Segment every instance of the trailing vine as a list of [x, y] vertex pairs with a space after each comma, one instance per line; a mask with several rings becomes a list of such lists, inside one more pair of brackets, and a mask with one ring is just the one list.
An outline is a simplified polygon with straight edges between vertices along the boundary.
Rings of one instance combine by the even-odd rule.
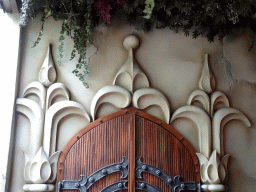
[[88, 67], [88, 61], [86, 57], [86, 48], [92, 44], [92, 32], [94, 28], [101, 24], [107, 25], [111, 25], [111, 21], [116, 17], [123, 20], [145, 31], [149, 31], [153, 28], [163, 28], [167, 27], [173, 31], [177, 32], [181, 29], [185, 35], [190, 35], [194, 38], [201, 36], [207, 38], [209, 42], [213, 42], [216, 36], [221, 40], [227, 35], [234, 33], [240, 28], [247, 28], [251, 30], [250, 35], [252, 42], [250, 49], [252, 48], [255, 42], [256, 34], [256, 1], [248, 0], [22, 0], [21, 16], [20, 19], [21, 26], [25, 26], [29, 20], [34, 18], [40, 13], [44, 13], [41, 19], [42, 23], [38, 37], [34, 44], [35, 47], [39, 42], [43, 34], [44, 24], [49, 17], [53, 17], [56, 20], [61, 20], [62, 22], [59, 39], [59, 56], [60, 62], [63, 55], [63, 49], [65, 36], [69, 36], [73, 39], [74, 45], [71, 55], [71, 61], [77, 54], [79, 57], [76, 66], [72, 73], [79, 78], [86, 87], [89, 85], [85, 82], [85, 77], [90, 73]]

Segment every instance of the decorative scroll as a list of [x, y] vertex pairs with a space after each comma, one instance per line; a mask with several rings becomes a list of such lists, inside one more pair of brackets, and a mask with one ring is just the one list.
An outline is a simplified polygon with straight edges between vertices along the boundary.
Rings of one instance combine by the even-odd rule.
[[39, 99], [39, 103], [38, 103], [41, 107], [43, 110], [44, 112], [45, 108], [45, 102], [46, 90], [44, 86], [39, 82], [35, 82], [37, 81], [33, 82], [32, 82], [26, 86], [25, 90], [23, 92], [23, 98], [29, 98], [30, 95], [33, 95], [38, 97]]
[[174, 112], [171, 119], [171, 123], [173, 123], [176, 119], [181, 118], [186, 118], [192, 120], [196, 125], [198, 129], [199, 142], [200, 152], [201, 153], [208, 157], [210, 156], [211, 144], [211, 121], [208, 115], [205, 111], [198, 107], [194, 106], [184, 106], [182, 107], [181, 107]]
[[99, 107], [101, 105], [105, 103], [109, 103], [115, 106], [120, 109], [125, 108], [129, 106], [131, 102], [131, 96], [130, 92], [123, 88], [119, 86], [115, 86], [114, 85], [110, 86], [106, 86], [99, 90], [94, 97], [91, 104], [91, 114], [93, 118], [93, 120], [95, 120], [96, 114]]
[[[134, 56], [134, 51], [139, 45], [139, 38], [134, 35], [129, 35], [123, 40], [123, 45], [128, 52], [128, 58], [124, 64], [117, 73], [114, 79], [113, 86], [108, 86], [104, 87], [97, 92], [91, 104], [91, 113], [93, 120], [98, 117], [99, 111], [99, 105], [103, 105], [109, 103], [115, 106], [119, 109], [127, 108], [130, 104], [130, 101], [128, 95], [124, 90], [125, 90], [131, 93], [133, 102], [132, 103], [133, 107], [143, 110], [147, 110], [150, 106], [154, 112], [150, 111], [148, 113], [159, 118], [169, 124], [170, 114], [170, 107], [167, 98], [159, 91], [150, 87], [148, 79], [146, 75], [139, 66]], [[158, 108], [162, 109], [163, 115], [158, 113]]]
[[133, 97], [133, 105], [134, 107], [142, 110], [147, 108], [151, 106], [157, 106], [162, 109], [164, 116], [165, 117], [157, 116], [157, 117], [167, 123], [169, 123], [170, 119], [170, 106], [168, 101], [164, 95], [159, 91], [157, 89], [149, 88], [143, 88], [134, 92]]
[[[29, 139], [29, 151], [24, 151], [25, 160], [24, 177], [26, 183], [23, 187], [23, 191], [54, 191], [54, 183], [56, 179], [58, 159], [61, 151], [56, 151], [57, 131], [57, 126], [59, 121], [68, 115], [72, 114], [77, 115], [82, 115], [87, 120], [87, 124], [90, 123], [90, 117], [86, 112], [85, 108], [80, 104], [73, 101], [69, 101], [70, 97], [70, 93], [66, 86], [61, 83], [55, 83], [57, 76], [53, 60], [50, 45], [45, 60], [39, 73], [39, 82], [31, 82], [25, 89], [23, 95], [24, 98], [18, 98], [16, 102], [17, 110], [28, 118], [30, 122], [31, 128]], [[31, 100], [35, 98], [29, 96], [35, 96], [40, 99]], [[45, 87], [49, 87], [47, 91]]]
[[52, 105], [56, 102], [60, 100], [60, 99], [63, 100], [68, 100], [66, 101], [70, 100], [70, 95], [69, 91], [65, 85], [61, 83], [54, 83], [52, 86], [51, 85], [47, 91], [46, 103], [46, 107], [47, 111], [50, 107]]
[[[223, 137], [223, 130], [227, 123], [232, 120], [240, 120], [244, 123], [246, 127], [250, 127], [251, 125], [247, 117], [240, 112], [239, 110], [229, 107], [229, 101], [226, 95], [219, 91], [215, 91], [215, 80], [213, 74], [210, 69], [208, 61], [208, 54], [206, 54], [201, 77], [199, 81], [199, 88], [202, 90], [196, 90], [192, 92], [188, 100], [188, 106], [181, 107], [175, 111], [171, 119], [171, 122], [178, 118], [183, 117], [190, 119], [197, 125], [199, 133], [199, 139], [200, 153], [197, 153], [200, 163], [200, 169], [201, 181], [203, 182], [202, 189], [206, 191], [224, 191], [225, 187], [222, 183], [226, 181], [227, 175], [227, 165], [230, 154], [225, 155], [224, 150]], [[199, 106], [195, 103], [200, 102]], [[207, 95], [210, 94], [210, 97]]]

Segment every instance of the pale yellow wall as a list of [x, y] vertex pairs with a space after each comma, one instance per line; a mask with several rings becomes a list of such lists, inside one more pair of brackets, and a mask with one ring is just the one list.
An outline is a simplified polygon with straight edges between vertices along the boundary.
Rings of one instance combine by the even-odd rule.
[[[150, 82], [151, 87], [156, 88], [162, 92], [169, 100], [172, 112], [186, 103], [190, 93], [198, 88], [198, 83], [202, 70], [204, 54], [208, 52], [210, 60], [210, 64], [216, 80], [217, 89], [227, 94], [231, 102], [231, 106], [240, 110], [247, 115], [253, 126], [247, 129], [243, 125], [236, 122], [229, 125], [225, 132], [225, 139], [226, 153], [231, 154], [229, 173], [229, 180], [228, 184], [232, 192], [245, 191], [256, 191], [256, 166], [255, 162], [256, 156], [256, 132], [255, 128], [256, 120], [256, 69], [255, 65], [256, 59], [255, 55], [256, 48], [252, 52], [248, 52], [248, 36], [242, 36], [231, 42], [226, 38], [222, 43], [217, 38], [214, 43], [209, 44], [205, 38], [192, 39], [192, 37], [185, 37], [182, 32], [176, 34], [168, 29], [154, 30], [146, 34], [143, 31], [137, 30], [133, 27], [122, 23], [118, 23], [110, 28], [100, 27], [95, 30], [93, 41], [94, 46], [97, 48], [97, 52], [91, 57], [90, 68], [91, 73], [86, 80], [89, 84], [90, 88], [86, 89], [82, 84], [71, 72], [75, 68], [76, 60], [69, 61], [70, 53], [73, 46], [72, 40], [68, 38], [64, 41], [64, 56], [62, 65], [57, 65], [58, 39], [60, 28], [60, 22], [50, 20], [46, 22], [45, 27], [44, 34], [40, 43], [34, 48], [31, 47], [36, 39], [40, 28], [40, 20], [38, 19], [31, 22], [24, 30], [22, 38], [21, 66], [20, 77], [19, 97], [22, 97], [22, 92], [27, 85], [33, 81], [38, 81], [38, 74], [49, 44], [53, 44], [53, 55], [56, 65], [57, 73], [58, 77], [57, 81], [65, 84], [71, 93], [71, 99], [82, 104], [89, 113], [90, 105], [93, 98], [97, 91], [104, 86], [112, 84], [115, 75], [125, 61], [127, 56], [127, 52], [122, 45], [124, 37], [130, 34], [136, 34], [140, 39], [140, 45], [135, 54], [139, 64], [146, 74]], [[14, 164], [13, 169], [11, 191], [20, 192], [25, 183], [23, 180], [23, 174], [24, 158], [21, 150], [28, 150], [29, 121], [19, 114], [17, 120]], [[71, 137], [79, 130], [84, 127], [84, 120], [78, 116], [74, 118], [69, 118], [61, 123], [62, 128], [58, 148], [60, 151]], [[184, 125], [191, 127], [192, 131], [188, 135], [189, 139], [196, 149], [198, 149], [197, 142], [198, 137], [193, 124], [184, 121]], [[230, 61], [230, 66], [225, 66], [228, 65], [226, 60]]]

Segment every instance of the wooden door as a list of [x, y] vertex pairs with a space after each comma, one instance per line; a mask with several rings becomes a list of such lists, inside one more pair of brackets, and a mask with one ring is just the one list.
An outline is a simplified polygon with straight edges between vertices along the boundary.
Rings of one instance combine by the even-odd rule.
[[127, 109], [109, 115], [95, 121], [87, 126], [76, 134], [70, 141], [64, 149], [59, 159], [57, 177], [57, 191], [67, 191], [98, 192], [127, 191], [131, 192], [138, 191], [161, 191], [165, 192], [174, 191], [200, 191], [200, 184], [199, 163], [193, 148], [184, 137], [171, 126], [156, 118], [150, 115], [135, 109]]

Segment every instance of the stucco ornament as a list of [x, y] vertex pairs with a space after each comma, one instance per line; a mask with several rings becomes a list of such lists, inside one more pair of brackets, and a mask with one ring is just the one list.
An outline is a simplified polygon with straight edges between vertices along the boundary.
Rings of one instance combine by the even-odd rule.
[[[18, 98], [16, 102], [17, 110], [28, 118], [30, 122], [29, 149], [28, 151], [23, 151], [25, 158], [24, 178], [26, 183], [23, 187], [23, 191], [54, 191], [54, 183], [56, 179], [58, 159], [61, 151], [57, 151], [57, 127], [59, 122], [67, 116], [70, 115], [78, 115], [84, 117], [86, 120], [86, 124], [90, 123], [91, 119], [89, 115], [81, 104], [70, 100], [70, 94], [68, 88], [62, 83], [53, 83], [56, 79], [57, 74], [54, 65], [50, 48], [49, 47], [45, 61], [39, 75], [39, 82], [32, 82], [26, 87], [23, 94], [23, 98]], [[58, 129], [62, 129], [60, 125]], [[50, 86], [47, 91], [47, 86]]]
[[54, 83], [52, 86], [51, 85], [47, 91], [46, 106], [46, 110], [48, 110], [50, 106], [54, 104], [56, 102], [64, 100], [70, 100], [70, 93], [66, 86], [64, 84], [60, 83]]
[[202, 73], [199, 83], [200, 90], [193, 91], [189, 97], [188, 102], [188, 106], [181, 107], [174, 112], [171, 119], [172, 124], [177, 118], [186, 118], [192, 120], [198, 128], [199, 144], [200, 150], [197, 154], [200, 164], [200, 170], [201, 180], [203, 184], [201, 188], [205, 191], [225, 191], [227, 187], [223, 184], [227, 179], [228, 172], [227, 167], [230, 154], [225, 155], [223, 139], [223, 130], [228, 122], [234, 120], [239, 120], [243, 122], [246, 127], [250, 127], [251, 125], [247, 117], [240, 111], [229, 106], [229, 101], [226, 95], [218, 90], [214, 92], [215, 86], [215, 80], [208, 63], [208, 55], [206, 53]]
[[[126, 61], [117, 73], [114, 79], [112, 86], [106, 86], [100, 89], [96, 94], [92, 101], [91, 106], [91, 113], [93, 120], [99, 117], [100, 111], [100, 105], [109, 104], [113, 105], [119, 110], [128, 107], [131, 103], [133, 107], [146, 111], [149, 107], [153, 109], [146, 112], [168, 123], [170, 119], [170, 106], [168, 101], [166, 97], [158, 90], [150, 87], [148, 79], [146, 75], [139, 66], [134, 56], [134, 51], [139, 45], [139, 38], [134, 35], [129, 35], [124, 39], [123, 44], [124, 48], [128, 51], [128, 56]], [[163, 115], [162, 115], [156, 111], [161, 110]]]
[[32, 82], [26, 86], [25, 90], [23, 92], [23, 98], [29, 98], [34, 96], [39, 99], [36, 100], [43, 110], [44, 112], [45, 106], [45, 101], [46, 91], [45, 87], [39, 82], [36, 81]]
[[125, 89], [119, 86], [114, 85], [110, 85], [102, 88], [97, 92], [92, 101], [91, 106], [91, 113], [93, 118], [93, 122], [95, 119], [96, 113], [98, 109], [100, 106], [101, 105], [108, 103], [110, 103], [119, 109], [128, 107], [130, 105], [131, 101], [131, 93]]
[[210, 143], [211, 145], [211, 121], [207, 113], [202, 109], [198, 107], [190, 105], [191, 106], [185, 106], [181, 107], [174, 112], [171, 119], [171, 123], [175, 121], [176, 119], [181, 118], [186, 118], [192, 120], [196, 125], [198, 129], [199, 141], [200, 152], [208, 158], [209, 158], [211, 151]]
[[51, 85], [56, 81], [57, 77], [56, 68], [55, 70], [53, 58], [52, 56], [51, 45], [49, 45], [48, 48], [46, 56], [41, 68], [38, 76], [39, 80], [45, 87], [49, 87]]
[[208, 54], [205, 54], [204, 63], [201, 76], [199, 82], [199, 87], [202, 91], [203, 90], [208, 93], [212, 93], [214, 91], [215, 87], [215, 80], [212, 72], [209, 66], [208, 61]]

